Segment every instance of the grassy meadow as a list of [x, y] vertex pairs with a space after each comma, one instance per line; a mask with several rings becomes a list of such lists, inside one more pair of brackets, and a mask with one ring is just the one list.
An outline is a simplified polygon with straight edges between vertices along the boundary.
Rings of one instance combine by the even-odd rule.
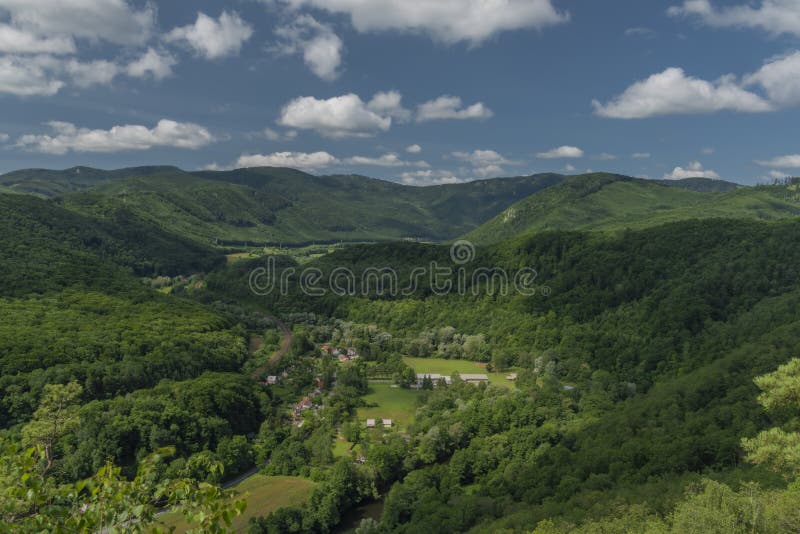
[[[237, 498], [247, 494], [247, 508], [242, 516], [234, 518], [231, 528], [236, 532], [246, 532], [249, 519], [253, 517], [265, 516], [281, 507], [300, 505], [307, 501], [317, 484], [301, 477], [281, 476], [266, 476], [257, 474], [248, 478], [233, 488]], [[161, 522], [168, 527], [175, 527], [174, 533], [184, 533], [189, 527], [180, 511], [172, 511], [161, 516]]]

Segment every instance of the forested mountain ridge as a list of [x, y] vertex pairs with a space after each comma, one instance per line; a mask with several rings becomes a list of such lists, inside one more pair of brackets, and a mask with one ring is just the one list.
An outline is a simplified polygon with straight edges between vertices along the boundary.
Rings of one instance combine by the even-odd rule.
[[734, 187], [702, 179], [690, 179], [676, 182], [647, 180], [603, 173], [568, 177], [560, 184], [518, 202], [466, 236], [477, 243], [495, 243], [520, 235], [549, 230], [597, 230], [608, 231], [643, 228], [680, 220], [722, 217], [761, 220], [778, 220], [800, 216], [800, 198], [792, 182], [781, 185], [746, 187]]
[[368, 241], [416, 238], [437, 240], [453, 238], [481, 224], [512, 203], [562, 180], [563, 176], [552, 174], [497, 179], [430, 187], [415, 187], [354, 175], [316, 176], [292, 169], [268, 168], [188, 172], [172, 167], [142, 167], [109, 171], [78, 167], [61, 171], [29, 169], [0, 176], [0, 187], [56, 198], [64, 206], [83, 213], [102, 216], [124, 208], [165, 229], [205, 243], [241, 245], [247, 243], [297, 243], [321, 241]]

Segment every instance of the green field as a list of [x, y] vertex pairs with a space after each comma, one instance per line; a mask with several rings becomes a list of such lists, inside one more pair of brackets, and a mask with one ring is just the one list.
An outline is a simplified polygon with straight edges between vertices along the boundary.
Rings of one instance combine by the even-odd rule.
[[[300, 477], [280, 476], [267, 476], [256, 474], [242, 482], [233, 488], [238, 498], [247, 492], [247, 508], [242, 516], [236, 517], [233, 521], [232, 528], [237, 532], [245, 532], [250, 518], [264, 516], [282, 507], [300, 505], [307, 501], [316, 485], [316, 483]], [[168, 527], [175, 527], [175, 533], [185, 532], [189, 527], [180, 512], [174, 511], [161, 516], [161, 522]]]
[[508, 372], [497, 373], [492, 373], [486, 372], [486, 363], [474, 362], [465, 360], [433, 358], [425, 358], [403, 357], [405, 364], [413, 368], [418, 373], [428, 373], [439, 374], [449, 376], [455, 372], [476, 374], [481, 373], [488, 375], [490, 384], [510, 388], [514, 388], [514, 383], [506, 379]]
[[363, 399], [369, 406], [376, 403], [377, 407], [364, 407], [358, 408], [357, 415], [358, 420], [362, 422], [370, 418], [381, 419], [386, 418], [391, 419], [402, 429], [412, 422], [419, 392], [412, 390], [395, 387], [388, 383], [374, 383], [370, 385], [368, 394]]

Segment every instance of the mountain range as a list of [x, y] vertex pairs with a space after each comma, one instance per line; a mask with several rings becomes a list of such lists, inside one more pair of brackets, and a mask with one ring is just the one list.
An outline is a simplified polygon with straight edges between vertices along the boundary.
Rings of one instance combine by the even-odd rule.
[[728, 181], [700, 178], [655, 181], [602, 173], [567, 176], [552, 173], [423, 187], [410, 186], [357, 175], [316, 176], [295, 169], [266, 167], [225, 171], [186, 171], [170, 166], [149, 166], [105, 171], [86, 167], [57, 170], [26, 169], [0, 175], [0, 193], [26, 193], [88, 218], [106, 220], [124, 215], [188, 240], [220, 246], [241, 246], [267, 244], [302, 244], [345, 241], [386, 241], [397, 240], [446, 241], [465, 236], [482, 245], [537, 231], [559, 229], [588, 229], [611, 230], [645, 227], [678, 220], [719, 217], [771, 220], [800, 216], [800, 203], [794, 185], [746, 187]]

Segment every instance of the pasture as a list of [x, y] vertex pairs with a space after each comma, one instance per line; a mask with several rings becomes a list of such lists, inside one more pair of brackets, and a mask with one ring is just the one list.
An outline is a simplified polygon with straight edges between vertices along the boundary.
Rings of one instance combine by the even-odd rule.
[[[247, 493], [247, 507], [244, 514], [233, 519], [231, 528], [236, 532], [246, 532], [249, 519], [253, 517], [265, 516], [281, 507], [300, 505], [307, 501], [317, 484], [301, 477], [281, 476], [267, 476], [256, 474], [246, 479], [233, 488], [237, 499]], [[166, 527], [175, 527], [175, 533], [185, 532], [189, 527], [180, 511], [172, 511], [161, 516], [160, 520]]]

